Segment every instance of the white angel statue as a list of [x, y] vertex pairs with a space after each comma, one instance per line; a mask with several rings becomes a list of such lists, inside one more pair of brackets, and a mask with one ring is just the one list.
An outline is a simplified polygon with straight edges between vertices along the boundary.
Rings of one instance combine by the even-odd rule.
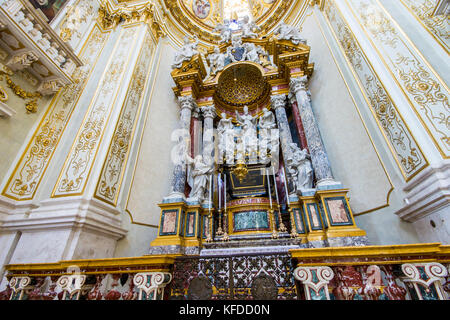
[[301, 43], [305, 45], [307, 41], [301, 36], [300, 31], [300, 30], [294, 27], [283, 22], [281, 22], [274, 32], [274, 35], [278, 35], [277, 39], [280, 40], [291, 40], [293, 44], [297, 45]]
[[191, 60], [193, 56], [199, 53], [197, 49], [197, 48], [199, 41], [197, 37], [198, 36], [194, 36], [194, 42], [190, 42], [189, 38], [186, 35], [184, 38], [184, 44], [182, 48], [175, 54], [174, 61], [172, 65], [172, 69], [180, 68], [181, 67], [183, 62]]

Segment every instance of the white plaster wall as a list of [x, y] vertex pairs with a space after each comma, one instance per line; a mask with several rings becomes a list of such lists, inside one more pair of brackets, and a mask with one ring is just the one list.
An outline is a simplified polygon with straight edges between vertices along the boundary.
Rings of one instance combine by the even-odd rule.
[[[155, 225], [159, 225], [160, 209], [157, 205], [170, 192], [170, 184], [173, 165], [170, 158], [171, 149], [174, 145], [171, 139], [172, 132], [177, 128], [179, 116], [179, 108], [172, 90], [174, 83], [170, 75], [171, 67], [170, 67], [175, 50], [164, 38], [161, 42], [161, 56], [154, 86], [151, 90], [150, 104], [146, 124], [143, 131], [143, 135], [127, 207], [132, 216], [134, 222]], [[127, 236], [119, 241], [115, 253], [115, 257], [126, 256], [135, 256], [142, 255], [147, 253], [151, 242], [156, 236], [158, 229], [131, 223], [130, 216], [123, 214], [124, 228], [129, 230]]]
[[109, 237], [105, 237], [101, 235], [95, 233], [87, 232], [82, 232], [79, 236], [77, 240], [77, 244], [74, 252], [70, 259], [91, 259], [108, 258], [112, 257], [115, 249], [116, 244], [116, 240]]
[[10, 264], [27, 263], [35, 263], [56, 262], [63, 259], [64, 252], [67, 244], [70, 241], [71, 229], [63, 229], [61, 230], [51, 230], [51, 232], [45, 230], [41, 231], [27, 231], [23, 233], [11, 258]]

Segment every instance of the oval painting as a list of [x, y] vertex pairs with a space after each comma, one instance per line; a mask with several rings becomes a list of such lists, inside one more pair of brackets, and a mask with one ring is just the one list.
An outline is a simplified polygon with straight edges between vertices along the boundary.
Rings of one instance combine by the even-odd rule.
[[208, 17], [211, 7], [211, 5], [209, 1], [207, 0], [194, 0], [192, 4], [192, 8], [194, 13], [197, 17], [201, 19], [206, 19], [204, 18]]

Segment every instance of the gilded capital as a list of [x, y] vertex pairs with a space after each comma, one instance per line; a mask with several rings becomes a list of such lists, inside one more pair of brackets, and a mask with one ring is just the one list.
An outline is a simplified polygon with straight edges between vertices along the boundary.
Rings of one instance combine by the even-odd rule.
[[201, 108], [202, 113], [204, 118], [210, 118], [214, 119], [216, 115], [215, 105], [211, 105], [209, 106], [208, 106]]
[[291, 78], [290, 83], [290, 91], [294, 93], [294, 94], [301, 90], [306, 91], [308, 90], [308, 80], [307, 76], [304, 76], [296, 78]]
[[178, 99], [178, 100], [180, 107], [181, 110], [186, 109], [192, 110], [196, 105], [195, 99], [191, 96], [180, 96]]
[[286, 104], [286, 95], [284, 94], [279, 94], [281, 95], [277, 95], [271, 96], [271, 103], [274, 110], [279, 109], [277, 108], [282, 107], [284, 108]]

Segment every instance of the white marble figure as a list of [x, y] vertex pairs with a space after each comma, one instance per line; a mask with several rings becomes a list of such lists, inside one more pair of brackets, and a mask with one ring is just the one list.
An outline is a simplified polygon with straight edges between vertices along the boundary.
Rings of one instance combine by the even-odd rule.
[[190, 42], [189, 38], [186, 35], [184, 38], [184, 44], [182, 48], [175, 54], [174, 61], [172, 65], [172, 69], [180, 68], [181, 67], [183, 62], [191, 60], [194, 55], [198, 54], [198, 52], [197, 47], [199, 42], [197, 37], [195, 35], [194, 38], [194, 42]]
[[248, 112], [248, 107], [244, 105], [244, 113], [245, 114], [241, 115], [235, 110], [237, 122], [241, 125], [242, 129], [242, 139], [245, 147], [245, 151], [249, 158], [249, 163], [256, 163], [257, 159], [257, 154], [258, 144], [256, 128], [256, 122], [257, 116], [251, 116]]
[[259, 63], [263, 66], [261, 67], [266, 68], [270, 70], [272, 69], [276, 69], [276, 68], [272, 63], [270, 59], [270, 57], [267, 51], [263, 50], [265, 49], [260, 46], [257, 46], [256, 48], [259, 58]]
[[225, 155], [225, 162], [230, 165], [234, 164], [234, 150], [235, 146], [234, 137], [234, 126], [232, 123], [232, 119], [227, 117], [225, 113], [222, 113], [221, 116], [222, 117], [217, 126], [219, 137], [219, 142], [218, 146], [219, 152], [218, 160], [221, 165]]
[[260, 61], [258, 51], [256, 46], [252, 43], [245, 43], [244, 45], [245, 51], [243, 60], [249, 61], [260, 64]]
[[275, 117], [273, 113], [267, 109], [264, 109], [263, 113], [259, 119], [259, 155], [261, 163], [268, 163], [270, 159], [267, 156], [267, 148], [271, 149], [271, 140], [272, 131], [276, 126]]
[[219, 40], [219, 44], [226, 43], [227, 43], [231, 40], [232, 36], [232, 31], [230, 27], [229, 26], [229, 22], [226, 20], [224, 20], [224, 24], [217, 24], [215, 28], [212, 30], [215, 32], [219, 32], [220, 34], [221, 39]]
[[210, 76], [214, 77], [219, 71], [223, 70], [223, 69], [225, 65], [225, 58], [226, 58], [225, 54], [221, 53], [219, 47], [215, 46], [214, 51], [215, 52], [211, 54], [207, 57], [209, 64], [210, 72]]
[[298, 194], [305, 190], [312, 189], [313, 183], [313, 169], [311, 164], [310, 157], [306, 149], [301, 150], [295, 143], [291, 143], [290, 146], [291, 153], [291, 157], [287, 161], [288, 168], [289, 172], [293, 178], [296, 188]]
[[260, 29], [254, 22], [250, 22], [250, 19], [248, 15], [247, 15], [243, 17], [243, 20], [239, 21], [239, 24], [241, 28], [242, 32], [242, 38], [256, 38], [258, 37], [257, 33], [254, 32], [254, 30], [259, 31]]
[[279, 26], [275, 29], [274, 34], [274, 35], [278, 35], [277, 39], [280, 40], [291, 40], [293, 44], [297, 45], [301, 43], [306, 45], [306, 40], [302, 37], [299, 30], [294, 27], [284, 23], [285, 22], [281, 22]]
[[197, 155], [193, 160], [190, 156], [186, 155], [186, 161], [188, 165], [188, 177], [187, 181], [191, 189], [189, 196], [189, 201], [195, 201], [202, 202], [205, 198], [205, 194], [207, 190], [209, 179], [213, 169], [213, 166], [206, 164], [203, 160], [202, 155]]

